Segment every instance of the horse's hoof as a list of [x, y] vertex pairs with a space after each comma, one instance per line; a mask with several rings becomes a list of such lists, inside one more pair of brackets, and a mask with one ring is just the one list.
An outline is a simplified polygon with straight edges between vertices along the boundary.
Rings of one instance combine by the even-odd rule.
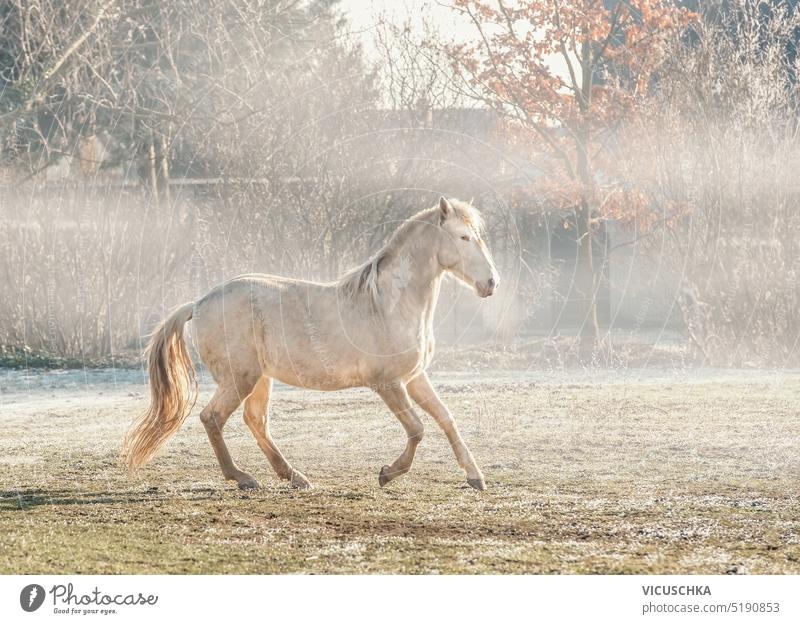
[[479, 491], [485, 491], [486, 489], [485, 480], [481, 477], [476, 478], [467, 478], [468, 485], [475, 489]]
[[249, 478], [251, 479], [246, 479], [238, 482], [238, 488], [241, 490], [254, 490], [260, 488], [258, 483], [255, 479]]
[[378, 477], [380, 487], [382, 487], [391, 480], [388, 474], [390, 468], [387, 464], [381, 468], [379, 475], [379, 479]]
[[308, 489], [313, 488], [311, 484], [305, 476], [301, 473], [297, 471], [293, 471], [292, 476], [290, 482], [291, 487], [298, 489]]

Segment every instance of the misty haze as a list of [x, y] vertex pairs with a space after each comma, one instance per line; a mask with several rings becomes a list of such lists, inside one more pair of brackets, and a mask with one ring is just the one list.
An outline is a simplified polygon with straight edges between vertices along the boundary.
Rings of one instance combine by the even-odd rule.
[[[469, 0], [410, 3], [266, 0], [0, 0], [0, 425], [0, 570], [4, 573], [512, 573], [759, 574], [800, 573], [798, 402], [800, 395], [800, 125], [800, 15], [795, 0], [564, 2]], [[48, 550], [27, 554], [23, 545], [47, 538]]]

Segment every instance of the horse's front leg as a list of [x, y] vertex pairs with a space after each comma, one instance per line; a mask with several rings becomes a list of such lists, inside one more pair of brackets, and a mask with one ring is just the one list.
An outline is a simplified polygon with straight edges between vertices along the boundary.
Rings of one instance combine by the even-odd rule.
[[461, 437], [456, 424], [450, 412], [440, 399], [431, 384], [426, 373], [424, 371], [407, 384], [407, 390], [412, 399], [433, 418], [445, 433], [454, 452], [459, 465], [466, 471], [468, 484], [472, 487], [481, 491], [485, 490], [485, 480], [471, 453]]
[[423, 436], [424, 428], [423, 423], [415, 413], [407, 392], [402, 382], [374, 388], [402, 424], [407, 435], [407, 442], [404, 450], [391, 466], [383, 466], [379, 475], [379, 483], [381, 487], [393, 479], [409, 471], [413, 461], [416, 449]]

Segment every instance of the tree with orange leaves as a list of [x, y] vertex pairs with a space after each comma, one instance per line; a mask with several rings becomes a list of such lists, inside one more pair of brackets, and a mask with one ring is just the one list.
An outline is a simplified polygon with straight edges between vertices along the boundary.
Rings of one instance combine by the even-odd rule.
[[599, 338], [596, 307], [596, 293], [601, 269], [593, 260], [593, 235], [599, 218], [613, 207], [618, 212], [627, 192], [600, 188], [598, 170], [607, 178], [610, 170], [600, 165], [604, 147], [616, 128], [639, 109], [667, 50], [667, 39], [683, 31], [694, 15], [666, 0], [454, 0], [453, 8], [469, 16], [477, 34], [473, 43], [453, 44], [447, 47], [455, 69], [472, 97], [487, 104], [514, 122], [520, 133], [533, 132], [556, 166], [547, 172], [549, 188], [558, 188], [558, 204], [575, 210], [577, 265], [575, 289], [585, 305], [585, 319], [580, 333], [582, 347], [594, 348]]

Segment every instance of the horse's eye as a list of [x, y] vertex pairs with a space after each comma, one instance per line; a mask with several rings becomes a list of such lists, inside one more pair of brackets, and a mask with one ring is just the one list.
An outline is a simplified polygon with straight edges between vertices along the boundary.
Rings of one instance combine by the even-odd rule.
[[461, 240], [469, 242], [470, 241], [470, 237], [467, 235], [462, 235], [461, 238]]

